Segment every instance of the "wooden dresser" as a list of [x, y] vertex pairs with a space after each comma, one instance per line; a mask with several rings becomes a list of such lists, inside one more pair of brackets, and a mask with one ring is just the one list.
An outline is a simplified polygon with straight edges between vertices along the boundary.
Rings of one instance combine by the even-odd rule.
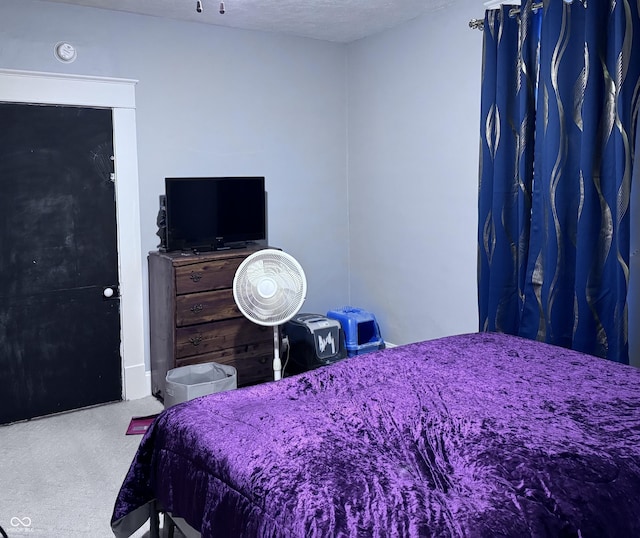
[[273, 328], [256, 325], [246, 319], [236, 307], [232, 291], [232, 284], [236, 269], [244, 259], [260, 248], [246, 248], [197, 254], [186, 254], [179, 252], [151, 252], [148, 257], [149, 277], [150, 363], [151, 368], [152, 394], [163, 400], [166, 372], [176, 367], [205, 362], [215, 362], [234, 366], [237, 370], [239, 387], [273, 379]]

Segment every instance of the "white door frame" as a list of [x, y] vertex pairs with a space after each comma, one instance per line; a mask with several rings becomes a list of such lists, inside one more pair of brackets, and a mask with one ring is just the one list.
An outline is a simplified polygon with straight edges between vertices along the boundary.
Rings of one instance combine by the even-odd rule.
[[132, 80], [0, 69], [0, 102], [32, 103], [111, 108], [113, 117], [113, 137], [115, 161], [115, 183], [119, 280], [121, 299], [120, 309], [121, 323], [121, 347], [123, 390], [123, 399], [135, 399], [150, 395], [150, 384], [146, 375], [144, 362], [145, 350], [143, 303], [143, 274], [141, 248], [135, 106], [135, 87], [136, 81]]

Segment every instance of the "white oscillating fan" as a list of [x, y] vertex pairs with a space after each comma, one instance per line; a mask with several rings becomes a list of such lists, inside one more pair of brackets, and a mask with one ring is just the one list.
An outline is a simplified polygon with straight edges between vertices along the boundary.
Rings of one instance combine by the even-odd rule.
[[240, 312], [249, 320], [261, 326], [274, 326], [274, 352], [273, 367], [275, 380], [281, 379], [282, 364], [280, 356], [279, 325], [289, 321], [301, 308], [306, 297], [307, 282], [304, 272], [300, 264], [291, 256], [281, 251], [273, 249], [264, 249], [251, 254], [242, 262], [236, 271], [233, 282], [233, 295]]

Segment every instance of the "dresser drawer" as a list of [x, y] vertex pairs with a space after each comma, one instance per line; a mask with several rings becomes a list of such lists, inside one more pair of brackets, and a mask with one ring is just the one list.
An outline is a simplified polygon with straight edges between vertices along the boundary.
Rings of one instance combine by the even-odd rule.
[[236, 271], [238, 267], [244, 259], [244, 257], [233, 257], [224, 259], [207, 261], [198, 263], [181, 266], [175, 268], [175, 276], [176, 294], [180, 295], [210, 290], [231, 288], [233, 279]]
[[225, 319], [243, 317], [237, 307], [231, 289], [219, 290], [176, 296], [176, 325], [179, 327]]
[[271, 341], [266, 341], [236, 348], [230, 348], [176, 360], [176, 367], [209, 362], [213, 362], [230, 365], [236, 368], [238, 379], [238, 387], [261, 382], [273, 380], [273, 346]]
[[200, 325], [180, 327], [176, 329], [176, 359], [227, 349], [242, 349], [260, 342], [269, 342], [273, 350], [273, 328], [257, 325], [244, 318], [238, 318], [222, 321], [206, 323]]
[[236, 367], [238, 378], [238, 385], [240, 386], [273, 380], [273, 346], [265, 343], [264, 348], [266, 353], [260, 356], [252, 356], [243, 358], [238, 355], [218, 358], [217, 362], [230, 365]]

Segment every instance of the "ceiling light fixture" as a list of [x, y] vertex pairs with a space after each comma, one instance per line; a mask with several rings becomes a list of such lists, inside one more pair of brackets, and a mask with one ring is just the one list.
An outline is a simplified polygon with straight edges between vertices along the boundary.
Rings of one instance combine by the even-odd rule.
[[[199, 14], [203, 12], [203, 5], [202, 0], [197, 0], [196, 5], [196, 10]], [[224, 1], [220, 1], [219, 8], [219, 13], [221, 14], [225, 14], [226, 10], [225, 6]]]

